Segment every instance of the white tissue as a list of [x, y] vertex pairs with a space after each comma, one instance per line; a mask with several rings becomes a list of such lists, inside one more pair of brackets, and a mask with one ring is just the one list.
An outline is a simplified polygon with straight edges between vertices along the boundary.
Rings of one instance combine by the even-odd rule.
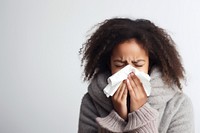
[[108, 83], [108, 85], [103, 89], [105, 90], [103, 90], [107, 97], [111, 96], [115, 95], [114, 94], [117, 90], [121, 83], [124, 79], [127, 79], [129, 73], [130, 74], [131, 72], [135, 72], [134, 73], [140, 80], [140, 81], [142, 84], [147, 95], [148, 96], [150, 95], [151, 89], [150, 80], [150, 76], [147, 74], [143, 72], [142, 72], [135, 68], [130, 65], [128, 65], [126, 66], [119, 71], [114, 74], [107, 79]]

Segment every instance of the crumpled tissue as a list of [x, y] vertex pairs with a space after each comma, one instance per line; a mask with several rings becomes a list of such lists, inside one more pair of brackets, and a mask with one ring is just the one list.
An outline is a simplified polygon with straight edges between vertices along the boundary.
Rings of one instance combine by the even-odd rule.
[[128, 65], [126, 66], [111, 76], [107, 79], [108, 85], [104, 88], [104, 92], [107, 97], [112, 96], [113, 96], [124, 79], [127, 79], [129, 73], [130, 74], [131, 72], [135, 72], [134, 73], [140, 80], [140, 81], [142, 84], [147, 95], [148, 97], [150, 94], [151, 90], [150, 79], [151, 79], [149, 75], [143, 72], [142, 72], [130, 65]]

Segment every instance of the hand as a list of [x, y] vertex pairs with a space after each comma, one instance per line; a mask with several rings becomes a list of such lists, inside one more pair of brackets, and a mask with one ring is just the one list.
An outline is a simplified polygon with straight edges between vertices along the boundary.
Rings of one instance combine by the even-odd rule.
[[147, 100], [147, 96], [142, 84], [136, 75], [133, 72], [129, 74], [127, 79], [126, 82], [127, 87], [129, 92], [130, 98], [130, 112], [132, 112], [139, 109], [139, 108], [145, 104]]
[[115, 93], [112, 97], [111, 100], [112, 98], [112, 102], [115, 110], [119, 115], [121, 117], [125, 120], [127, 120], [128, 111], [127, 108], [127, 99], [128, 91], [126, 86], [126, 82], [124, 81], [123, 81]]

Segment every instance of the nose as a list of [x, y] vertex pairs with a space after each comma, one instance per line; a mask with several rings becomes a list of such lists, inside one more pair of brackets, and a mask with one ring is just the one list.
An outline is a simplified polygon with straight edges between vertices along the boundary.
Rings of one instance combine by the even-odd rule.
[[132, 67], [136, 67], [134, 61], [127, 61], [127, 65], [131, 65]]
[[133, 65], [132, 61], [127, 61], [127, 65], [129, 65], [133, 66]]

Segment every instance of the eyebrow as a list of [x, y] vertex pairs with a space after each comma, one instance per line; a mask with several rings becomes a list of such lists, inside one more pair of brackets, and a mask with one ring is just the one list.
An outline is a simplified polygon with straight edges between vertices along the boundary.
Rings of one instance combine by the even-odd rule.
[[113, 61], [115, 62], [126, 63], [128, 61], [119, 60], [121, 59], [117, 59]]
[[[114, 62], [126, 63], [128, 61], [124, 61], [119, 59], [115, 59]], [[142, 61], [145, 62], [145, 60], [143, 59], [138, 59], [140, 60], [132, 61], [133, 63], [137, 63]]]
[[145, 62], [145, 60], [143, 59], [138, 59], [140, 60], [132, 61], [133, 63], [137, 63], [143, 61], [141, 62]]

